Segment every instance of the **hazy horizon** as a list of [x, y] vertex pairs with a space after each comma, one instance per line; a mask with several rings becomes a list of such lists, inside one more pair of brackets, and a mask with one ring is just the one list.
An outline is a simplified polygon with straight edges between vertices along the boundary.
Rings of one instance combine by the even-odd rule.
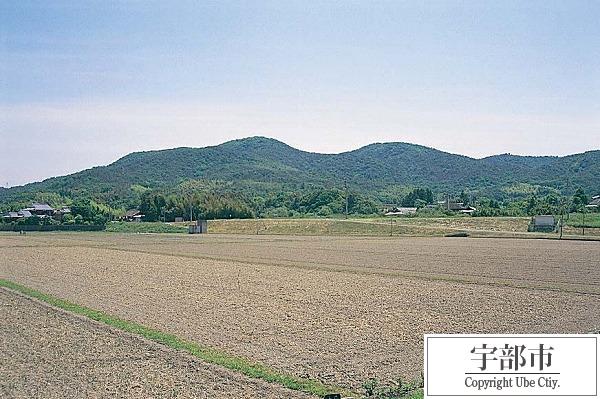
[[279, 2], [269, 1], [206, 3], [183, 1], [174, 6], [160, 2], [93, 2], [87, 3], [27, 1], [0, 5], [0, 186], [15, 186], [110, 163], [131, 152], [181, 147], [203, 147], [249, 136], [268, 136], [305, 151], [335, 153], [351, 150], [376, 142], [408, 142], [476, 158], [500, 154], [560, 156], [600, 149], [600, 51], [596, 41], [600, 34], [600, 2], [580, 0], [566, 3], [558, 1], [506, 2], [477, 1], [387, 2]]

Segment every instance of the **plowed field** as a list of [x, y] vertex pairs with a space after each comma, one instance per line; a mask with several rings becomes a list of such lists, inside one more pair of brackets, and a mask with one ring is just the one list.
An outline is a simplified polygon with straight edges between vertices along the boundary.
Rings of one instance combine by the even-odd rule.
[[257, 361], [298, 376], [318, 378], [324, 382], [356, 388], [368, 378], [416, 377], [422, 369], [422, 337], [424, 333], [462, 332], [525, 333], [557, 333], [588, 332], [600, 328], [600, 244], [596, 242], [457, 238], [389, 238], [209, 235], [203, 236], [130, 235], [98, 233], [94, 234], [56, 234], [0, 235], [0, 277], [188, 339]]

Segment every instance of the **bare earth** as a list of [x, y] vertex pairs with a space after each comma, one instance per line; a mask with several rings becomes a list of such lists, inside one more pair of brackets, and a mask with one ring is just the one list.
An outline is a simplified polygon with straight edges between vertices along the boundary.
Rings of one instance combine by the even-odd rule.
[[56, 234], [0, 235], [0, 277], [194, 341], [261, 362], [292, 374], [356, 388], [368, 378], [416, 377], [422, 369], [422, 338], [424, 333], [462, 332], [519, 333], [559, 333], [588, 332], [600, 328], [600, 243], [594, 242], [501, 239], [250, 236], [205, 235], [201, 236], [96, 234]]
[[0, 398], [149, 398], [309, 398], [297, 392], [287, 390], [272, 384], [248, 378], [216, 366], [205, 363], [187, 355], [49, 306], [22, 296], [7, 289], [0, 288], [0, 317], [3, 321], [0, 326]]

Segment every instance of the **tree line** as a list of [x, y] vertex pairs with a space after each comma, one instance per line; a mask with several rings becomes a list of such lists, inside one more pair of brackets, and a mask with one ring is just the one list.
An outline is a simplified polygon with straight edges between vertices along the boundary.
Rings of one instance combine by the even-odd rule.
[[[190, 181], [176, 191], [152, 190], [140, 186], [132, 187], [136, 195], [125, 207], [115, 208], [94, 199], [83, 196], [72, 200], [53, 193], [38, 193], [34, 200], [40, 202], [47, 202], [56, 207], [66, 205], [70, 207], [72, 213], [63, 215], [60, 220], [35, 218], [22, 219], [18, 223], [29, 224], [104, 224], [109, 221], [123, 219], [128, 208], [137, 208], [144, 216], [143, 221], [175, 221], [177, 217], [186, 220], [208, 219], [298, 217], [330, 217], [342, 215], [380, 215], [383, 205], [382, 201], [361, 193], [335, 188], [307, 188], [302, 190], [257, 192], [249, 191], [221, 191], [215, 186], [208, 187]], [[542, 195], [534, 193], [511, 199], [500, 199], [480, 197], [474, 192], [462, 191], [458, 195], [450, 196], [444, 193], [438, 193], [437, 198], [450, 198], [476, 208], [472, 216], [529, 216], [541, 214], [559, 214], [567, 212], [582, 212], [591, 199], [580, 187], [571, 197], [564, 197], [553, 191]], [[430, 188], [418, 187], [392, 199], [393, 203], [406, 207], [415, 207], [422, 210], [421, 215], [442, 216], [452, 214], [442, 206], [436, 207], [436, 195]], [[31, 203], [24, 202], [0, 205], [0, 211], [17, 210]]]

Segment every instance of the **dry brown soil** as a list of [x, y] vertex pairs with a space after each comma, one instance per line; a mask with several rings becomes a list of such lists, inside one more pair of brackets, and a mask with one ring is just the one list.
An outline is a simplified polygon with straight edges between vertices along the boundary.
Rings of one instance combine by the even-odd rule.
[[517, 333], [559, 333], [588, 332], [600, 328], [600, 244], [596, 242], [461, 238], [389, 238], [209, 235], [205, 236], [95, 234], [56, 234], [0, 235], [0, 278], [5, 278], [96, 309], [269, 365], [285, 372], [355, 388], [368, 378], [416, 377], [422, 368], [422, 338], [424, 333], [464, 332]]
[[5, 398], [227, 398], [308, 398], [308, 396], [284, 389], [279, 386], [248, 378], [214, 365], [208, 364], [188, 355], [52, 307], [0, 287], [0, 361], [0, 397]]

